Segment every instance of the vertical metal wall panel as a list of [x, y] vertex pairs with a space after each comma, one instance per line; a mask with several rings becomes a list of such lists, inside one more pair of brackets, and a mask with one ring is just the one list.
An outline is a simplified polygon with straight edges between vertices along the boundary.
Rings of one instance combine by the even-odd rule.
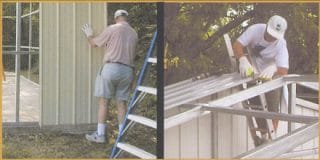
[[190, 158], [199, 157], [198, 154], [198, 119], [196, 119], [180, 125], [180, 130], [181, 130], [180, 134], [181, 138], [180, 143], [181, 143], [180, 147], [181, 153], [181, 157], [184, 158]]
[[76, 48], [75, 46], [76, 60], [76, 82], [75, 80], [76, 86], [75, 100], [76, 112], [76, 123], [87, 123], [89, 117], [87, 112], [88, 104], [89, 104], [88, 97], [91, 96], [89, 91], [87, 90], [89, 89], [88, 84], [89, 78], [88, 73], [89, 63], [87, 62], [87, 58], [89, 54], [89, 49], [88, 44], [83, 44], [84, 41], [86, 41], [86, 37], [82, 33], [81, 28], [83, 24], [89, 23], [88, 10], [89, 12], [88, 6], [87, 4], [79, 3], [80, 4], [75, 4], [76, 6], [76, 21], [75, 28], [79, 29], [75, 30], [76, 36], [75, 40]]
[[199, 158], [211, 158], [212, 154], [212, 140], [211, 142], [212, 136], [212, 132], [211, 114], [208, 114], [204, 116], [199, 118], [198, 122], [198, 143], [199, 145], [198, 150], [199, 154]]
[[40, 58], [41, 73], [40, 75], [42, 91], [41, 96], [41, 116], [40, 125], [69, 125], [93, 123], [97, 123], [97, 100], [93, 95], [95, 79], [97, 72], [102, 63], [102, 59], [103, 49], [99, 48], [90, 48], [84, 34], [81, 30], [82, 25], [90, 22], [94, 30], [95, 34], [99, 33], [106, 27], [107, 21], [107, 9], [105, 3], [41, 3], [40, 20], [41, 40], [40, 45], [41, 49]]
[[56, 4], [52, 3], [44, 3], [46, 4], [41, 3], [41, 17], [40, 22], [41, 34], [41, 51], [40, 55], [41, 65], [41, 71], [40, 75], [41, 83], [41, 114], [40, 125], [46, 124], [47, 125], [51, 125], [55, 124], [56, 120], [56, 113], [55, 115], [56, 109], [56, 94], [57, 90], [56, 89], [56, 70], [57, 58], [56, 37], [57, 29], [55, 20], [56, 18]]
[[[94, 34], [96, 34], [101, 33], [104, 28], [105, 25], [107, 20], [106, 17], [106, 5], [104, 5], [100, 3], [91, 3], [90, 7], [91, 13], [91, 18], [90, 16], [92, 27], [93, 25]], [[92, 48], [91, 59], [91, 69], [92, 67], [91, 74], [91, 90], [90, 94], [94, 92], [94, 85], [95, 79], [97, 72], [101, 66], [102, 64], [103, 53], [103, 49], [101, 48]], [[94, 94], [91, 94], [91, 122], [96, 122], [97, 120], [97, 115], [98, 107], [97, 98], [92, 95]]]
[[[164, 157], [167, 158], [180, 158], [180, 126], [176, 126], [174, 127], [173, 127], [164, 131]], [[175, 108], [170, 110], [170, 111], [171, 112], [167, 111], [165, 116], [169, 116], [172, 114], [179, 113], [179, 112], [178, 108]]]
[[60, 64], [60, 68], [59, 72], [60, 76], [59, 97], [60, 104], [59, 115], [59, 122], [62, 124], [72, 124], [72, 117], [74, 113], [72, 111], [73, 104], [72, 101], [73, 96], [75, 96], [73, 92], [73, 83], [75, 83], [72, 76], [74, 68], [73, 67], [73, 43], [75, 43], [73, 40], [73, 32], [74, 28], [72, 22], [73, 18], [72, 9], [73, 7], [71, 3], [67, 3], [59, 5], [60, 9], [59, 18], [59, 32], [60, 34], [58, 38], [59, 40], [60, 60], [59, 58]]

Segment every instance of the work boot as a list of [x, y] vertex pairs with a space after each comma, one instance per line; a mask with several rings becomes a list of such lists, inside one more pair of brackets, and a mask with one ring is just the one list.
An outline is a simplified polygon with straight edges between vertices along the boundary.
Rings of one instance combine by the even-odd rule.
[[97, 131], [96, 131], [91, 134], [86, 134], [86, 136], [85, 136], [87, 140], [91, 142], [102, 143], [106, 143], [106, 139], [105, 135], [98, 135]]

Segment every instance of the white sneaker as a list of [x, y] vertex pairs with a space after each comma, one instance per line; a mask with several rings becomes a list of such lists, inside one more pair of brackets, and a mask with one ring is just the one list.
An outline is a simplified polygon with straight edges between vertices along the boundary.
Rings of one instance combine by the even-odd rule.
[[105, 135], [98, 135], [98, 134], [96, 131], [91, 134], [86, 134], [86, 136], [85, 136], [87, 140], [91, 142], [102, 143], [106, 143], [106, 140]]

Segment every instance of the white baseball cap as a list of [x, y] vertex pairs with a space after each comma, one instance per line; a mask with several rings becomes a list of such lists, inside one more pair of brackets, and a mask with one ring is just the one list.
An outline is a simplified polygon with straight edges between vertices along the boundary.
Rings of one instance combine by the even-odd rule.
[[115, 19], [119, 16], [128, 16], [129, 15], [127, 11], [125, 10], [120, 9], [118, 10], [114, 13], [114, 19]]
[[267, 32], [272, 36], [278, 39], [283, 38], [286, 30], [287, 28], [287, 21], [282, 17], [277, 15], [273, 15], [275, 16], [272, 16], [269, 20], [267, 24]]

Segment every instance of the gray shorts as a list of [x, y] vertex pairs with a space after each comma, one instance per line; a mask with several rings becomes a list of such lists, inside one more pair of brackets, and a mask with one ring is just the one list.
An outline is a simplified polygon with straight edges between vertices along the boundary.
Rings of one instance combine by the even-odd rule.
[[133, 69], [130, 67], [122, 64], [114, 63], [106, 63], [99, 71], [96, 78], [95, 87], [95, 91], [94, 95], [97, 97], [103, 97], [107, 99], [109, 99], [115, 97], [117, 100], [126, 101], [129, 99], [130, 86], [133, 80]]

